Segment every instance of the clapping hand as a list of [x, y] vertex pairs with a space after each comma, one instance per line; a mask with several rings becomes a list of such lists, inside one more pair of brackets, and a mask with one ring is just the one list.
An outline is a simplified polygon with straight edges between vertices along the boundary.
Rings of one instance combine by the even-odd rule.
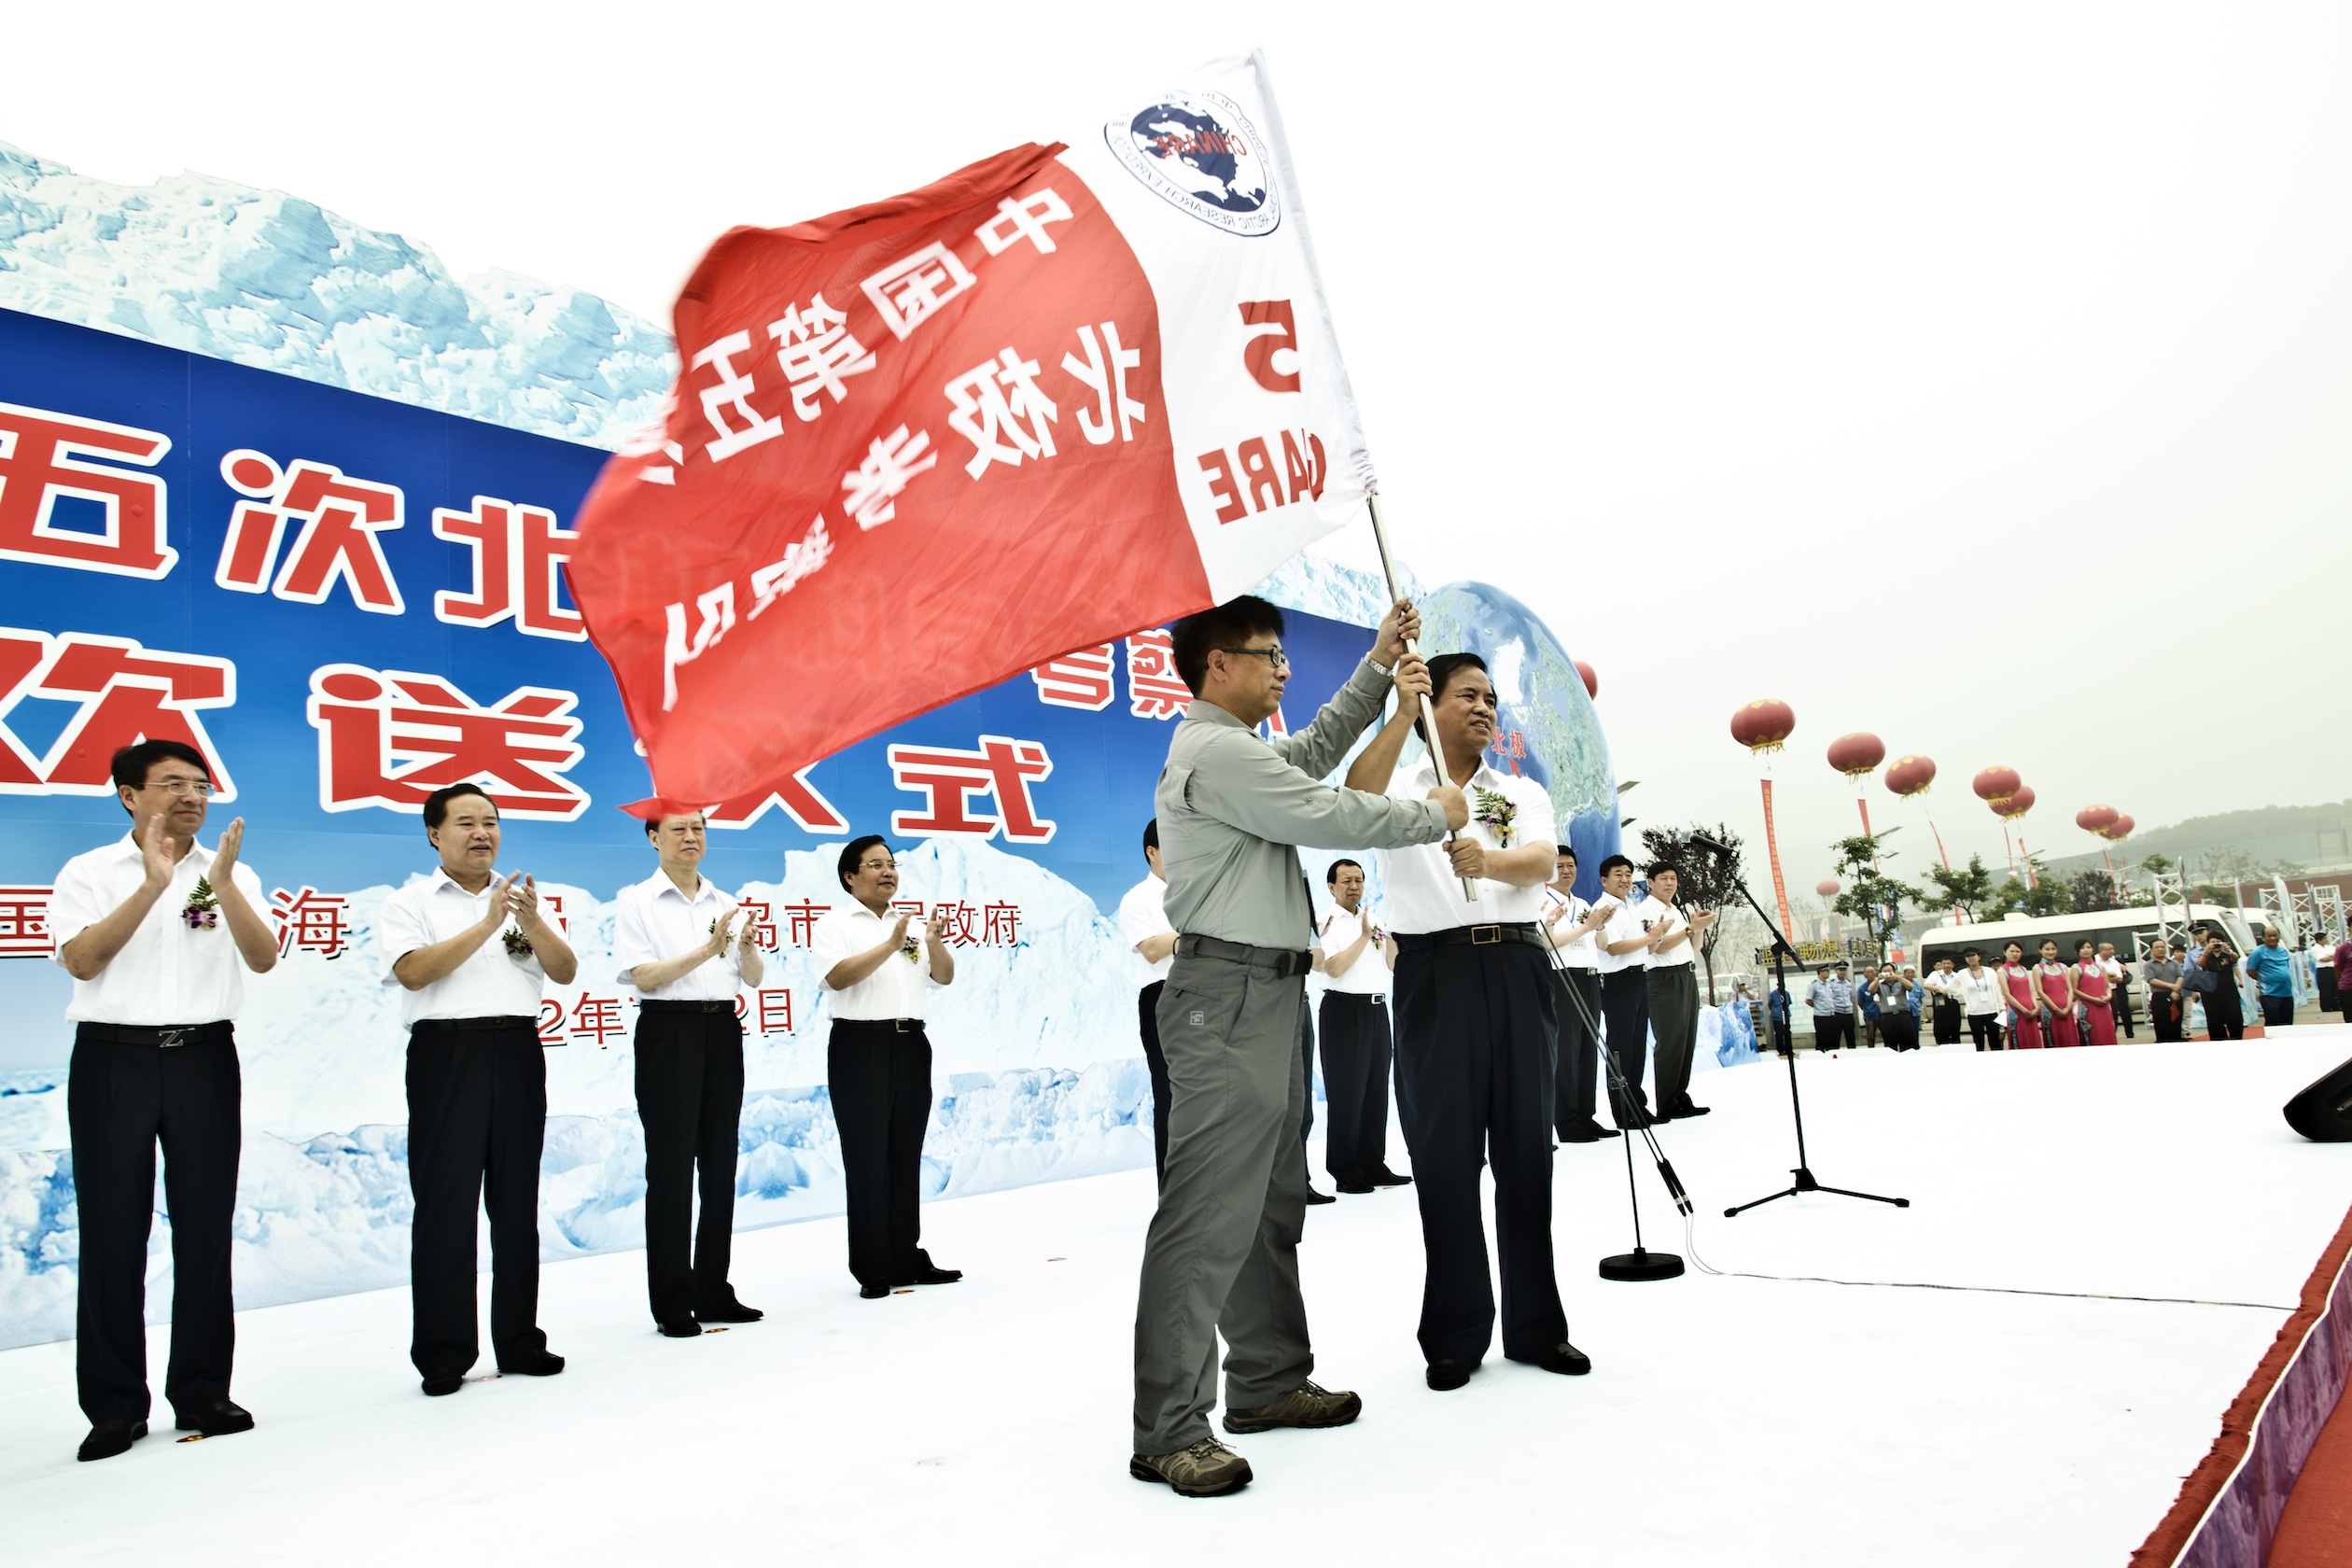
[[535, 879], [519, 872], [511, 875], [505, 885], [503, 904], [512, 915], [519, 928], [527, 934], [541, 925]]
[[162, 814], [159, 813], [150, 817], [138, 833], [136, 841], [141, 850], [147, 883], [157, 889], [170, 885], [176, 865], [168, 850]]
[[925, 923], [925, 930], [928, 939], [934, 942], [944, 941], [948, 929], [950, 912], [945, 903], [934, 904], [932, 912]]
[[[711, 957], [716, 958], [723, 956], [732, 938], [731, 926], [740, 913], [740, 909], [730, 909], [721, 914], [712, 924], [710, 935], [707, 945]], [[750, 923], [747, 921], [743, 930], [744, 937], [749, 938], [751, 932]]]
[[217, 893], [231, 886], [231, 878], [240, 851], [245, 826], [245, 819], [239, 818], [232, 820], [220, 835], [208, 876]]

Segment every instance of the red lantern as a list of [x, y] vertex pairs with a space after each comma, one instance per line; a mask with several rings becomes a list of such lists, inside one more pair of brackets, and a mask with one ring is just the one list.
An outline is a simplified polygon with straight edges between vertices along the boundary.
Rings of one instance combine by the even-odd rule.
[[2031, 787], [2020, 783], [2009, 798], [1993, 805], [1995, 814], [2006, 819], [2022, 819], [2031, 808], [2035, 801], [2035, 793]]
[[1585, 661], [1579, 659], [1572, 661], [1587, 690], [1589, 698], [1597, 699], [1597, 675], [1592, 666]]
[[1831, 766], [1855, 782], [1875, 770], [1884, 758], [1885, 749], [1880, 738], [1867, 733], [1853, 733], [1839, 737], [1830, 744], [1826, 756]]
[[1763, 754], [1780, 749], [1794, 729], [1794, 711], [1784, 702], [1771, 698], [1746, 703], [1735, 712], [1729, 724], [1733, 738], [1755, 753]]
[[1886, 787], [1898, 796], [1908, 797], [1925, 792], [1936, 776], [1936, 764], [1928, 758], [1915, 754], [1906, 754], [1888, 769], [1884, 780]]
[[1975, 775], [1972, 785], [1975, 793], [1991, 805], [1998, 815], [2003, 805], [2022, 785], [2021, 777], [2014, 768], [1997, 765], [1981, 769]]
[[1831, 877], [1818, 882], [1815, 889], [1818, 896], [1824, 899], [1834, 899], [1841, 890], [1841, 885], [1837, 878]]
[[2079, 829], [2095, 834], [2102, 834], [2121, 819], [2121, 814], [2111, 805], [2101, 804], [2089, 806], [2078, 812], [2075, 820]]
[[2116, 821], [2101, 832], [2100, 836], [2111, 842], [2121, 843], [2129, 837], [2135, 826], [2135, 820], [2130, 815], [2120, 815]]

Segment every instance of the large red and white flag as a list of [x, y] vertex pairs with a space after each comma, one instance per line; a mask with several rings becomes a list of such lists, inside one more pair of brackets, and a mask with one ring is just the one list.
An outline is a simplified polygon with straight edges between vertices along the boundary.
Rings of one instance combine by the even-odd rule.
[[733, 230], [705, 256], [675, 306], [681, 375], [662, 426], [608, 464], [583, 509], [568, 580], [592, 637], [609, 660], [664, 797], [716, 804], [763, 787], [886, 727], [1077, 648], [1102, 643], [1243, 592], [1311, 539], [1348, 521], [1373, 487], [1371, 467], [1323, 298], [1265, 66], [1257, 55], [1212, 63], [1172, 89], [1135, 102], [1067, 145], [1018, 147], [905, 195], [781, 230]]

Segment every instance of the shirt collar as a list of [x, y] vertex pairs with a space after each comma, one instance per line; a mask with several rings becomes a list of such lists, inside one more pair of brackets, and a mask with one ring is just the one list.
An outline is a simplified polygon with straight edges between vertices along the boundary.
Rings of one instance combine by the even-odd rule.
[[1235, 715], [1221, 707], [1203, 698], [1196, 697], [1186, 708], [1185, 719], [1217, 724], [1254, 734], [1254, 727], [1246, 724]]
[[651, 890], [652, 896], [658, 899], [665, 892], [679, 898], [690, 907], [701, 903], [707, 896], [717, 896], [717, 889], [709, 879], [697, 874], [697, 891], [691, 897], [681, 892], [666, 873], [657, 868], [655, 872], [640, 885]]
[[[135, 828], [128, 831], [115, 845], [119, 859], [139, 860], [144, 858], [144, 850], [137, 841]], [[191, 841], [190, 850], [176, 864], [194, 864], [202, 868], [210, 866], [214, 852], [203, 847], [200, 843]]]
[[[1483, 781], [1498, 789], [1508, 776], [1503, 775], [1486, 763], [1482, 752], [1480, 762], [1468, 782], [1462, 787], [1466, 790], [1479, 787]], [[1441, 783], [1450, 784], [1450, 777], [1440, 779], [1437, 769], [1437, 760], [1434, 751], [1425, 749], [1416, 777], [1435, 787]]]
[[480, 894], [469, 892], [448, 875], [444, 866], [437, 864], [431, 877], [431, 891], [437, 893], [445, 889], [453, 890], [460, 895], [471, 899], [483, 897], [496, 886], [499, 878], [494, 869], [490, 881]]

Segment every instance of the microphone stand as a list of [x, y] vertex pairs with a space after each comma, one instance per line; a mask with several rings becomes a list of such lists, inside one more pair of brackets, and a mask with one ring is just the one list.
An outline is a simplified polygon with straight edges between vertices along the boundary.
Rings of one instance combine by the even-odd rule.
[[[1819, 1183], [1809, 1168], [1793, 1042], [1793, 1013], [1785, 985], [1785, 959], [1796, 957], [1795, 951], [1753, 894], [1744, 880], [1733, 869], [1730, 879], [1771, 935], [1775, 990], [1780, 1000], [1783, 1027], [1774, 1030], [1774, 1043], [1787, 1066], [1799, 1165], [1792, 1169], [1792, 1186], [1725, 1211], [1727, 1219], [1769, 1202], [1804, 1193], [1821, 1192], [1909, 1208], [1909, 1199], [1827, 1186]], [[1710, 843], [1705, 847], [1722, 850]]]

